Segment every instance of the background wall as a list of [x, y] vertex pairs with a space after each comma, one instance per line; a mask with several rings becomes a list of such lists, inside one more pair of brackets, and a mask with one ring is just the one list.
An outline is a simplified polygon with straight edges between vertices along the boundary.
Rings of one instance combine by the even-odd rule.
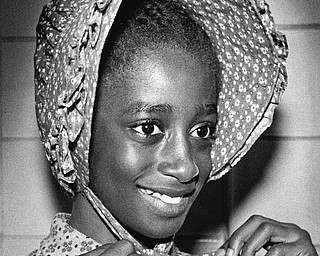
[[[191, 250], [196, 250], [200, 247], [216, 248], [227, 235], [253, 214], [262, 214], [283, 221], [296, 223], [309, 231], [315, 244], [320, 248], [320, 167], [320, 51], [320, 0], [268, 0], [280, 30], [286, 33], [291, 51], [288, 63], [289, 85], [282, 104], [277, 110], [273, 127], [267, 131], [245, 158], [232, 172], [219, 181], [208, 185], [197, 202], [180, 236], [181, 244]], [[1, 0], [0, 5], [0, 109], [0, 255], [26, 255], [38, 246], [40, 240], [49, 232], [50, 222], [57, 211], [69, 211], [70, 201], [64, 202], [62, 194], [50, 174], [38, 136], [34, 113], [33, 56], [35, 45], [35, 26], [42, 7], [46, 0]], [[197, 242], [190, 248], [190, 240]], [[197, 226], [190, 224], [196, 220]]]

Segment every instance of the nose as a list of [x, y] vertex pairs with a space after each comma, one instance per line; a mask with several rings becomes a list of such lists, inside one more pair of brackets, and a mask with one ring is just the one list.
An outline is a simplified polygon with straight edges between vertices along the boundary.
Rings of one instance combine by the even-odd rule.
[[165, 147], [162, 148], [161, 157], [160, 164], [159, 162], [158, 169], [162, 174], [174, 177], [182, 183], [187, 183], [192, 180], [199, 175], [199, 169], [195, 161], [192, 149], [191, 144], [184, 136], [175, 136], [167, 140]]

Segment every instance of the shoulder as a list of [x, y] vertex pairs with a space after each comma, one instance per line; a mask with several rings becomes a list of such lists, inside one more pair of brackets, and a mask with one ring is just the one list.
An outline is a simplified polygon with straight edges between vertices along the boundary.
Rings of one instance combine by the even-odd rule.
[[69, 225], [69, 221], [70, 215], [68, 214], [59, 213], [55, 217], [52, 223], [49, 235], [41, 241], [39, 249], [32, 252], [29, 256], [61, 256], [66, 255], [71, 256], [76, 255], [80, 255], [95, 249], [100, 246], [97, 242], [83, 234]]

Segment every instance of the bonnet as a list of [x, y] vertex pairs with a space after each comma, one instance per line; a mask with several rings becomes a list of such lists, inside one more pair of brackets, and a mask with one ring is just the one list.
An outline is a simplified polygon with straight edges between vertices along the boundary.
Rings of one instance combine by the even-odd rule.
[[[122, 1], [118, 0], [53, 0], [44, 7], [37, 26], [37, 43], [35, 55], [35, 86], [36, 112], [40, 135], [53, 174], [63, 188], [72, 195], [87, 188], [89, 181], [89, 151], [92, 120], [101, 54], [108, 34]], [[204, 30], [211, 40], [221, 66], [221, 88], [218, 99], [218, 122], [216, 130], [216, 138], [213, 143], [211, 153], [212, 169], [208, 180], [216, 180], [230, 170], [248, 151], [261, 134], [271, 125], [274, 111], [281, 98], [287, 83], [285, 62], [288, 52], [285, 36], [276, 30], [268, 5], [264, 0], [172, 0], [179, 3]]]
[[[43, 8], [37, 27], [37, 45], [35, 55], [35, 93], [37, 121], [42, 142], [54, 176], [65, 190], [72, 194], [83, 190], [89, 183], [89, 151], [92, 119], [101, 53], [107, 36], [122, 0], [53, 0]], [[274, 109], [278, 105], [285, 88], [287, 79], [285, 65], [285, 61], [288, 52], [285, 36], [276, 30], [268, 6], [264, 0], [174, 0], [179, 2], [202, 27], [212, 41], [222, 69], [222, 85], [218, 101], [218, 120], [216, 136], [211, 152], [212, 168], [209, 180], [217, 179], [230, 170], [247, 152], [260, 135], [271, 125]]]

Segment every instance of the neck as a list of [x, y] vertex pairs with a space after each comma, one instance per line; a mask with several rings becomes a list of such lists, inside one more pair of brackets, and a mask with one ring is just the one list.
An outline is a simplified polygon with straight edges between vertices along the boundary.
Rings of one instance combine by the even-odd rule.
[[[96, 241], [101, 244], [112, 244], [118, 242], [118, 237], [114, 235], [114, 234], [104, 222], [97, 213], [85, 196], [80, 193], [76, 195], [74, 202], [71, 216], [70, 221], [70, 225], [82, 233]], [[173, 237], [162, 239], [155, 239], [146, 237], [142, 235], [137, 232], [128, 229], [127, 231], [145, 248], [152, 249], [157, 245], [172, 242]]]
[[79, 193], [75, 197], [73, 205], [72, 212], [70, 220], [70, 225], [82, 233], [96, 241], [101, 244], [108, 244], [108, 243], [112, 244], [118, 241], [117, 239], [101, 219], [88, 201], [83, 195]]
[[144, 236], [137, 232], [129, 229], [126, 230], [145, 248], [149, 249], [153, 249], [157, 246], [156, 245], [162, 244], [166, 244], [171, 242], [175, 239], [174, 238], [173, 236], [167, 238], [159, 239], [151, 238]]

